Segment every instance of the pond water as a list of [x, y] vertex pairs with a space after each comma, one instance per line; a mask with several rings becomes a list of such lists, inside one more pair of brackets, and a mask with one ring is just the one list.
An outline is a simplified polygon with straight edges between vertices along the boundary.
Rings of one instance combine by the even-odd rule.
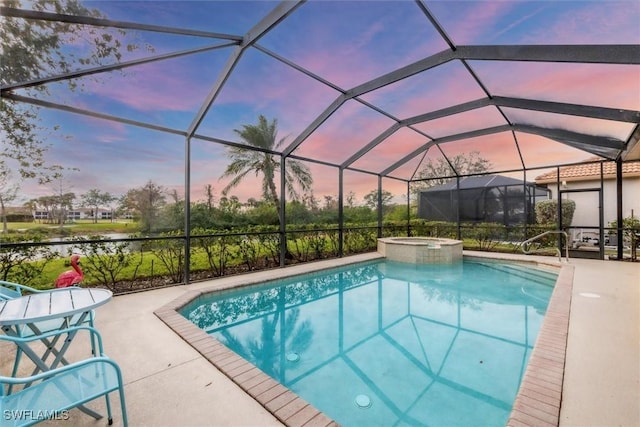
[[[74, 237], [59, 239], [61, 238], [50, 239], [49, 242], [69, 242], [67, 243], [60, 243], [59, 245], [55, 245], [49, 246], [50, 249], [61, 256], [69, 256], [73, 254], [78, 254], [82, 255], [83, 251], [76, 242], [73, 242], [70, 240], [80, 238], [90, 240], [94, 238], [93, 236], [74, 236]], [[100, 235], [104, 238], [113, 239], [126, 239], [131, 235], [124, 233], [106, 233]]]

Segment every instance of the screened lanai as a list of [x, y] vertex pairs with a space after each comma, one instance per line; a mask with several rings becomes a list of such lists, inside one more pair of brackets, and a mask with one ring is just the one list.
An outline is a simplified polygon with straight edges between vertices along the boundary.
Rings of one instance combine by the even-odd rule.
[[[186, 263], [194, 234], [192, 206], [198, 201], [265, 200], [264, 183], [256, 173], [248, 173], [237, 186], [227, 173], [232, 153], [271, 155], [277, 197], [266, 200], [277, 204], [280, 265], [286, 264], [286, 238], [299, 229], [289, 203], [296, 199], [336, 207], [332, 222], [336, 224], [338, 256], [343, 255], [346, 205], [363, 203], [366, 194], [378, 195], [378, 236], [382, 235], [383, 194], [389, 193], [396, 203], [410, 205], [418, 188], [432, 178], [458, 179], [469, 173], [458, 169], [454, 159], [476, 152], [488, 165], [480, 174], [504, 175], [527, 182], [554, 168], [598, 159], [616, 162], [619, 171], [617, 193], [618, 225], [627, 214], [622, 196], [622, 162], [640, 161], [640, 4], [635, 1], [604, 2], [492, 1], [417, 1], [314, 1], [254, 2], [194, 1], [130, 2], [90, 1], [82, 7], [55, 7], [37, 2], [4, 2], [1, 11], [5, 29], [32, 27], [59, 38], [57, 47], [41, 57], [7, 32], [3, 44], [1, 101], [13, 111], [33, 112], [46, 145], [46, 161], [66, 168], [66, 185], [79, 193], [98, 187], [119, 195], [148, 182], [156, 183], [181, 202]], [[247, 144], [236, 132], [260, 119], [277, 120], [276, 145]], [[290, 192], [288, 177], [302, 164], [314, 179], [306, 191]], [[44, 187], [26, 181], [20, 188], [27, 198], [46, 194]], [[438, 175], [425, 178], [424, 166], [435, 163], [446, 166]], [[18, 170], [19, 155], [5, 159]], [[13, 137], [5, 128], [3, 138]]]

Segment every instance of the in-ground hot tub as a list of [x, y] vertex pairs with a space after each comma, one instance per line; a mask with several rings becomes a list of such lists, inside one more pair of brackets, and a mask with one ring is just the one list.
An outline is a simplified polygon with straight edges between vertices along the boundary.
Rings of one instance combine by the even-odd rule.
[[453, 263], [462, 260], [462, 241], [452, 239], [423, 237], [390, 237], [378, 239], [378, 252], [390, 260], [395, 261], [420, 264], [441, 263]]

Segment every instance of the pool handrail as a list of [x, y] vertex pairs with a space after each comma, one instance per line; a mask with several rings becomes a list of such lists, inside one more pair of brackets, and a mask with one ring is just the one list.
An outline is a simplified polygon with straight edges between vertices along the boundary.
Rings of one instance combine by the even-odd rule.
[[[565, 254], [566, 262], [569, 263], [569, 248], [568, 241], [569, 237], [567, 232], [560, 230], [550, 230], [542, 233], [522, 242], [520, 245], [523, 253], [526, 254], [532, 254], [536, 252], [527, 250], [527, 246], [533, 242], [549, 234], [562, 234], [566, 237], [567, 244], [565, 244]], [[562, 256], [560, 248], [556, 248], [556, 249], [560, 263], [562, 260]]]

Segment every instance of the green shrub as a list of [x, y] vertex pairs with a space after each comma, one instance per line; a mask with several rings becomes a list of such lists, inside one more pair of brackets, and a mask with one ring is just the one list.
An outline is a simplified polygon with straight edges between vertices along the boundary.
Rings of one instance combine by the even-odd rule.
[[[558, 219], [557, 214], [558, 208], [558, 204], [557, 200], [547, 200], [536, 203], [535, 207], [536, 217], [537, 224], [558, 224]], [[571, 225], [576, 206], [575, 202], [572, 200], [566, 199], [562, 201], [562, 223], [563, 227], [568, 227]]]
[[488, 251], [495, 247], [499, 242], [505, 238], [506, 232], [506, 225], [495, 223], [478, 223], [472, 225], [471, 228], [467, 229], [465, 233], [465, 237], [473, 238], [478, 245], [478, 249]]
[[32, 246], [12, 247], [7, 245], [13, 243], [21, 243], [26, 241], [32, 243], [44, 242], [45, 240], [41, 234], [37, 233], [25, 233], [20, 235], [12, 234], [7, 234], [2, 236], [2, 244], [0, 244], [0, 280], [9, 281], [40, 288], [42, 285], [36, 282], [41, 278], [43, 271], [49, 262], [57, 256], [49, 246]]

